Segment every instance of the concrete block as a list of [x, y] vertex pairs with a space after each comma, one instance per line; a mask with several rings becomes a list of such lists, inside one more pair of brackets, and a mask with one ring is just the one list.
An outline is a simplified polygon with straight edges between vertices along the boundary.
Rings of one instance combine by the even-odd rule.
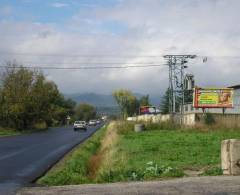
[[223, 172], [223, 174], [228, 175], [240, 175], [240, 140], [234, 139], [231, 139], [227, 140], [223, 140], [221, 144], [221, 161]]
[[135, 132], [139, 132], [144, 131], [145, 127], [144, 124], [135, 124], [134, 129]]

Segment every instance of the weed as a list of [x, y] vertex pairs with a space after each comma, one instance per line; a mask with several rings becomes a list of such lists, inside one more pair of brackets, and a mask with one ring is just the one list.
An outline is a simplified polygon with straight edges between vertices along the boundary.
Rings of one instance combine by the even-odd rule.
[[205, 172], [200, 175], [202, 176], [212, 176], [223, 175], [223, 170], [219, 167], [211, 167], [209, 168], [208, 168], [204, 171]]
[[205, 113], [204, 118], [204, 123], [207, 125], [211, 125], [215, 123], [215, 118], [214, 120], [213, 114], [209, 113]]

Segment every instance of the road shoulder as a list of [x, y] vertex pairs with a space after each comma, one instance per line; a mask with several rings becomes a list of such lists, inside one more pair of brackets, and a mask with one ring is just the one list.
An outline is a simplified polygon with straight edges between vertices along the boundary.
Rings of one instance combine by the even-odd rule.
[[107, 194], [112, 194], [116, 195], [125, 194], [235, 194], [239, 194], [240, 190], [240, 176], [209, 176], [207, 177], [189, 177], [178, 179], [160, 181], [144, 182], [117, 183], [107, 184], [95, 184], [73, 185], [66, 186], [46, 187], [27, 187], [22, 189], [17, 192], [17, 195], [35, 195], [39, 194], [44, 195], [56, 194], [61, 195], [66, 195], [87, 194], [85, 195], [96, 194], [100, 195]]

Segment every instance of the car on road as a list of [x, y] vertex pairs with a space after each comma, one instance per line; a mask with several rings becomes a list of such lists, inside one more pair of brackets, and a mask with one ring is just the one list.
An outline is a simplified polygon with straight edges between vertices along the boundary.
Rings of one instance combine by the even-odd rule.
[[96, 123], [99, 124], [102, 122], [100, 120], [96, 120]]
[[96, 126], [97, 124], [96, 120], [90, 120], [88, 124], [90, 125], [88, 126]]
[[84, 121], [75, 121], [73, 126], [74, 130], [82, 129], [87, 130], [87, 123]]

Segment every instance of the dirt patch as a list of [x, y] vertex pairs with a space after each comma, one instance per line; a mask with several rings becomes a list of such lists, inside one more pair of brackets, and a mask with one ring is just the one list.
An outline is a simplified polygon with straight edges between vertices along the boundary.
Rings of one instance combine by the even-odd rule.
[[102, 160], [102, 154], [99, 153], [95, 155], [90, 158], [88, 165], [88, 176], [90, 179], [94, 179], [96, 176], [97, 171], [99, 168], [101, 164]]
[[184, 174], [189, 177], [197, 177], [203, 173], [203, 171], [201, 170], [196, 171], [198, 170], [184, 170]]

